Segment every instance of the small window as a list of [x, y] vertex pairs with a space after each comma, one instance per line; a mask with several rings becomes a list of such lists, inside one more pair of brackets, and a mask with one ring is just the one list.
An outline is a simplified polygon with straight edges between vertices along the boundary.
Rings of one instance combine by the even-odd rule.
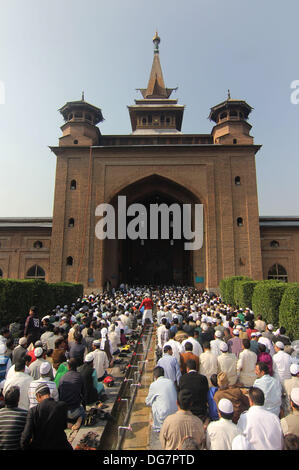
[[68, 119], [69, 120], [71, 120], [73, 118], [73, 114], [71, 114], [73, 113], [69, 114]]
[[148, 117], [148, 123], [151, 124], [152, 122], [152, 117], [150, 114]]
[[147, 122], [146, 118], [143, 118], [142, 120], [142, 124], [145, 125]]
[[233, 144], [237, 144], [237, 139], [233, 139]]
[[89, 121], [92, 121], [92, 118], [90, 114], [85, 114], [85, 119]]
[[278, 241], [274, 240], [272, 242], [271, 240], [270, 246], [273, 248], [278, 248], [280, 245]]
[[167, 117], [166, 119], [166, 123], [169, 124], [170, 124], [170, 117]]
[[160, 120], [161, 124], [164, 124], [165, 120], [165, 116], [163, 115], [161, 115]]
[[37, 249], [41, 249], [43, 247], [43, 243], [40, 241], [36, 241], [33, 245], [33, 247]]
[[70, 189], [72, 190], [76, 190], [76, 186], [77, 186], [76, 180], [72, 180], [70, 184]]
[[82, 112], [78, 112], [74, 114], [74, 117], [77, 118], [82, 118], [83, 117], [83, 113]]
[[240, 228], [241, 227], [243, 226], [243, 220], [240, 216], [238, 219], [237, 217], [237, 224]]
[[3, 272], [1, 268], [0, 269], [0, 279], [3, 278]]
[[241, 185], [241, 178], [238, 176], [236, 176], [235, 179], [235, 185]]
[[74, 144], [78, 144], [78, 140], [76, 138], [73, 142]]
[[235, 111], [230, 111], [230, 117], [237, 117], [238, 115], [239, 114]]
[[227, 113], [225, 112], [221, 114], [220, 115], [220, 119], [223, 119], [227, 117]]
[[73, 264], [73, 259], [70, 255], [68, 258], [67, 256], [66, 262], [67, 266], [72, 266]]
[[242, 120], [244, 116], [243, 113], [240, 112], [239, 115], [239, 116]]
[[288, 282], [288, 277], [286, 269], [281, 265], [276, 263], [269, 269], [268, 273], [268, 277], [269, 281], [271, 279], [286, 282]]
[[27, 279], [40, 279], [44, 280], [45, 278], [45, 271], [40, 266], [36, 265], [34, 265], [27, 271], [26, 276]]
[[68, 227], [72, 227], [70, 228], [74, 227], [75, 222], [74, 219], [75, 218], [70, 218], [68, 222]]

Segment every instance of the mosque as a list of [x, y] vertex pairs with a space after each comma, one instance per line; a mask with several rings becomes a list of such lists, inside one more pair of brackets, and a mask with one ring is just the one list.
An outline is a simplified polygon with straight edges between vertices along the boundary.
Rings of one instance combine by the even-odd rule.
[[[277, 279], [289, 282], [299, 282], [299, 217], [259, 217], [255, 157], [262, 145], [254, 144], [249, 119], [252, 107], [242, 99], [232, 99], [229, 92], [225, 100], [210, 108], [211, 134], [189, 134], [181, 132], [184, 109], [172, 95], [174, 90], [165, 86], [159, 55], [160, 38], [156, 32], [153, 40], [154, 46], [153, 61], [147, 87], [139, 89], [141, 97], [128, 107], [132, 133], [125, 135], [102, 135], [100, 125], [104, 118], [101, 109], [85, 101], [84, 93], [81, 100], [68, 102], [59, 110], [64, 121], [58, 145], [49, 147], [56, 157], [56, 173], [53, 218], [0, 218], [0, 277], [19, 279], [44, 279], [49, 282], [79, 282], [84, 284], [86, 291], [100, 291], [105, 288], [118, 286], [122, 282], [132, 284], [185, 284], [212, 291], [217, 289], [222, 278], [234, 275], [245, 275], [255, 279]], [[203, 206], [203, 244], [199, 250], [184, 250], [186, 239], [172, 236], [173, 226], [172, 213], [169, 214], [169, 238], [130, 239], [123, 236], [101, 240], [96, 236], [95, 228], [99, 218], [96, 214], [97, 206], [106, 203], [117, 209], [118, 196], [126, 196], [127, 205], [140, 204], [147, 208], [155, 204]], [[191, 215], [194, 229], [194, 210]]]

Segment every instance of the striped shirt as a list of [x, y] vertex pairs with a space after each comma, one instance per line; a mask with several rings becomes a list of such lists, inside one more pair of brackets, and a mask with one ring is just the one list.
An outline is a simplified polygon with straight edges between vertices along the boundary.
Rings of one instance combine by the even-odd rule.
[[28, 390], [29, 404], [30, 408], [37, 405], [38, 403], [36, 399], [35, 393], [36, 387], [43, 383], [44, 383], [49, 387], [50, 393], [51, 398], [58, 402], [59, 398], [58, 390], [54, 381], [51, 381], [49, 377], [42, 377], [39, 379], [35, 380], [31, 382]]
[[20, 450], [20, 443], [21, 435], [25, 426], [27, 414], [27, 411], [19, 408], [13, 408], [5, 407], [0, 410], [0, 450]]

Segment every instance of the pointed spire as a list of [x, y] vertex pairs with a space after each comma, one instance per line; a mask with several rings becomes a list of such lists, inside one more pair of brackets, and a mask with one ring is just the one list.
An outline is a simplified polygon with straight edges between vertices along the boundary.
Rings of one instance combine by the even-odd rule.
[[82, 91], [82, 99], [80, 100], [84, 101], [84, 91]]
[[228, 89], [228, 95], [227, 99], [230, 100], [231, 98], [230, 89]]
[[154, 38], [153, 36], [153, 41], [155, 45], [153, 62], [150, 76], [148, 84], [147, 89], [140, 89], [144, 99], [151, 98], [157, 98], [168, 99], [174, 89], [169, 89], [165, 87], [165, 85], [161, 66], [159, 56], [159, 45], [161, 40], [156, 31]]

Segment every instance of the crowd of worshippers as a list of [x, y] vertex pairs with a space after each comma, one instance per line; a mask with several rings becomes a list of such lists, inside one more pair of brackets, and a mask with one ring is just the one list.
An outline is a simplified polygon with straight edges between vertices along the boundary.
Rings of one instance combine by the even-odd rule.
[[80, 298], [70, 306], [59, 306], [44, 316], [35, 306], [31, 308], [24, 324], [20, 319], [2, 328], [0, 335], [0, 450], [39, 449], [71, 449], [65, 430], [69, 428], [75, 431], [84, 425], [87, 405], [95, 403], [101, 405], [107, 398], [106, 378], [121, 348], [125, 346], [132, 331], [148, 323], [154, 323], [157, 341], [154, 380], [149, 389], [145, 404], [151, 407], [153, 432], [158, 436], [163, 449], [299, 449], [299, 379], [298, 342], [291, 342], [282, 325], [277, 329], [266, 323], [249, 309], [236, 309], [223, 303], [219, 297], [188, 287], [129, 287], [121, 284], [120, 289]]
[[36, 306], [31, 307], [25, 322], [20, 320], [3, 327], [0, 332], [0, 450], [36, 449], [72, 449], [65, 432], [67, 428], [76, 431], [83, 425], [86, 417], [86, 406], [95, 404], [100, 408], [109, 395], [109, 390], [103, 385], [122, 347], [126, 345], [132, 331], [136, 326], [136, 312], [143, 299], [140, 291], [138, 296], [120, 291], [82, 297], [70, 306], [58, 306], [46, 315], [41, 315]]
[[223, 303], [220, 297], [193, 292], [177, 292], [172, 290], [164, 292], [156, 303], [157, 310], [156, 317], [157, 326], [156, 335], [156, 366], [153, 373], [154, 379], [146, 399], [146, 405], [151, 407], [152, 421], [152, 433], [159, 438], [161, 448], [167, 450], [183, 449], [230, 450], [299, 450], [299, 340], [291, 342], [284, 327], [275, 328], [253, 312], [250, 308], [238, 309]]

